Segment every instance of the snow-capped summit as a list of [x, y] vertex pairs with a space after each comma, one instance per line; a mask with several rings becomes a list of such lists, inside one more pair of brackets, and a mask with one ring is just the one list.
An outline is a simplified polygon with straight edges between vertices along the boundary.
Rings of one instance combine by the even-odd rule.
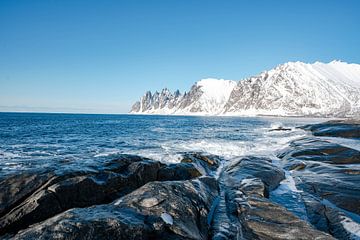
[[221, 114], [228, 100], [233, 89], [237, 83], [231, 80], [225, 80], [221, 79], [207, 78], [199, 81], [193, 86], [191, 90], [187, 96], [188, 103], [190, 99], [190, 102], [184, 109], [179, 112], [183, 113], [202, 113], [214, 115]]
[[273, 69], [265, 71], [258, 75], [237, 82], [228, 80], [210, 78], [201, 80], [194, 84], [189, 92], [183, 95], [178, 92], [172, 93], [166, 89], [159, 94], [146, 93], [142, 99], [133, 106], [131, 113], [175, 114], [234, 115], [267, 115], [290, 116], [348, 116], [359, 115], [360, 111], [360, 64], [350, 64], [340, 61], [333, 61], [329, 63], [316, 62], [312, 64], [300, 62], [290, 62], [279, 65]]

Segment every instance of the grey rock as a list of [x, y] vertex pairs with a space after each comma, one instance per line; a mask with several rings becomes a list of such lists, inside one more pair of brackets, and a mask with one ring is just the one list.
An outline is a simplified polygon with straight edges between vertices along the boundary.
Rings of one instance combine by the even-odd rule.
[[187, 153], [183, 155], [183, 159], [180, 161], [183, 163], [190, 163], [194, 165], [202, 175], [209, 175], [213, 176], [216, 172], [220, 165], [220, 161], [221, 161], [219, 157], [214, 155], [209, 155], [201, 153], [197, 153], [196, 152], [192, 153]]
[[279, 184], [285, 177], [285, 174], [282, 169], [272, 164], [272, 160], [271, 159], [256, 157], [245, 157], [238, 160], [233, 160], [231, 164], [227, 166], [224, 170], [226, 174], [227, 181], [232, 185], [236, 185], [236, 181], [247, 178], [259, 178], [265, 185], [266, 189], [265, 196], [268, 196], [270, 191], [276, 188]]
[[[305, 205], [308, 219], [318, 229], [329, 233], [339, 239], [353, 239], [352, 232], [344, 227], [344, 220], [349, 221], [355, 225], [359, 225], [358, 221], [360, 212], [360, 170], [358, 166], [360, 162], [360, 152], [354, 149], [325, 141], [315, 137], [309, 137], [293, 141], [288, 148], [279, 154], [287, 168], [292, 170], [292, 176], [294, 177], [297, 189], [299, 189]], [[337, 129], [336, 124], [332, 128]], [[331, 124], [326, 126], [331, 128]], [[332, 132], [329, 128], [327, 131]]]
[[198, 177], [202, 175], [199, 171], [193, 164], [189, 163], [181, 163], [177, 164], [171, 164], [167, 166], [161, 168], [158, 173], [158, 180], [161, 181], [165, 181], [170, 180], [174, 181], [179, 180], [185, 180], [192, 179]]
[[289, 147], [278, 154], [278, 157], [288, 161], [298, 160], [305, 161], [310, 161], [327, 163], [332, 164], [356, 164], [360, 163], [360, 151], [347, 147], [316, 138], [308, 137], [291, 142]]
[[333, 137], [354, 138], [360, 138], [360, 120], [356, 119], [348, 119], [344, 120], [336, 120], [328, 121], [324, 123], [315, 124], [307, 125], [300, 128], [311, 131], [315, 136], [326, 136]]
[[329, 235], [317, 230], [282, 207], [272, 202], [267, 198], [270, 189], [276, 188], [284, 177], [284, 172], [278, 167], [272, 164], [270, 159], [251, 157], [246, 157], [237, 160], [225, 167], [220, 176], [221, 182], [221, 190], [219, 202], [215, 215], [212, 228], [213, 238], [217, 240], [224, 239], [334, 239]]
[[177, 181], [159, 182], [155, 182], [149, 183], [127, 195], [117, 200], [111, 204], [101, 205], [89, 208], [73, 209], [58, 215], [18, 233], [13, 239], [47, 239], [51, 238], [62, 239], [207, 239], [209, 226], [207, 218], [213, 201], [218, 193], [217, 185], [215, 179], [206, 177], [198, 180], [175, 182]]
[[149, 160], [131, 162], [124, 171], [120, 173], [108, 172], [100, 172], [95, 174], [91, 174], [76, 176], [68, 176], [65, 179], [38, 189], [17, 206], [13, 208], [6, 214], [0, 218], [0, 235], [9, 232], [15, 232], [28, 226], [31, 224], [42, 221], [68, 209], [76, 207], [87, 207], [95, 204], [108, 203], [120, 196], [124, 195], [148, 182], [157, 180], [157, 174], [162, 165], [158, 162]]

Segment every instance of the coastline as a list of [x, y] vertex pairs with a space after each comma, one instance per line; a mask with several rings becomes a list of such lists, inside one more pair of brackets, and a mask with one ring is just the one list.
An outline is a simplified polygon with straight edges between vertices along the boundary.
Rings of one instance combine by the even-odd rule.
[[[106, 161], [92, 170], [55, 172], [50, 169], [35, 170], [5, 177], [1, 181], [0, 233], [4, 239], [50, 238], [56, 235], [61, 239], [81, 238], [110, 236], [130, 239], [145, 238], [152, 236], [158, 239], [179, 238], [204, 239], [210, 237], [214, 238], [226, 236], [229, 240], [241, 236], [247, 240], [264, 236], [272, 238], [297, 237], [308, 239], [356, 238], [360, 232], [360, 225], [358, 219], [360, 208], [355, 204], [358, 199], [359, 186], [353, 185], [360, 175], [346, 173], [360, 171], [357, 167], [360, 162], [360, 151], [324, 140], [311, 134], [292, 140], [278, 152], [276, 158], [252, 155], [235, 158], [231, 161], [225, 161], [219, 156], [193, 152], [184, 153], [180, 162], [166, 164], [139, 156], [126, 155]], [[325, 136], [360, 137], [360, 124], [343, 121], [330, 121], [303, 127], [314, 134], [327, 134]], [[295, 196], [305, 204], [302, 211], [306, 218], [298, 214], [297, 205], [288, 200]], [[347, 136], [350, 127], [355, 128], [359, 135], [355, 135], [353, 130]], [[320, 206], [326, 206], [326, 212], [317, 212]], [[273, 128], [280, 133], [288, 129]], [[69, 229], [68, 226], [75, 224], [79, 227]], [[234, 212], [226, 209], [238, 209]]]

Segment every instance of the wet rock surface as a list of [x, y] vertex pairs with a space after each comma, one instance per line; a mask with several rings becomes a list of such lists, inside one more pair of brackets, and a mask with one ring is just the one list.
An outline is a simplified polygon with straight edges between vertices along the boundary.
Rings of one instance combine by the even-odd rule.
[[[157, 174], [162, 165], [158, 162], [147, 159], [131, 162], [124, 168], [122, 163], [117, 165], [121, 165], [122, 171], [119, 171], [119, 167], [111, 168], [120, 172], [103, 171], [95, 173], [79, 173], [75, 176], [71, 174], [53, 176], [47, 173], [43, 178], [48, 177], [47, 183], [43, 185], [10, 210], [0, 218], [0, 233], [11, 232], [15, 232], [32, 224], [46, 219], [71, 208], [78, 207], [86, 207], [96, 204], [107, 203], [122, 195], [126, 194], [150, 181], [157, 181]], [[27, 185], [34, 186], [32, 181], [28, 183], [23, 190], [27, 191]], [[111, 163], [114, 165], [123, 160], [116, 160]], [[21, 192], [23, 186], [18, 186], [17, 191]], [[21, 184], [23, 182], [22, 178], [19, 178]]]
[[[285, 169], [289, 170], [302, 197], [306, 210], [308, 221], [318, 229], [322, 231], [327, 232], [339, 239], [360, 239], [360, 154], [358, 150], [354, 149], [327, 141], [318, 137], [309, 137], [293, 141], [288, 148], [277, 155], [282, 159]], [[328, 134], [333, 134], [338, 137], [355, 137], [356, 131], [351, 135], [347, 132], [350, 128], [355, 129], [359, 129], [359, 124], [355, 121], [351, 120], [350, 122], [337, 121], [314, 125], [305, 127], [311, 129], [315, 135], [331, 136]]]
[[[217, 239], [334, 239], [357, 239], [360, 235], [360, 182], [359, 151], [312, 136], [294, 140], [274, 158], [250, 156], [239, 157], [226, 161], [217, 156], [193, 152], [184, 154], [180, 163], [166, 164], [146, 158], [130, 155], [122, 155], [118, 158], [104, 163], [94, 169], [72, 172], [47, 171], [27, 172], [17, 175], [3, 177], [0, 181], [0, 239]], [[290, 177], [293, 181], [295, 191], [302, 203], [306, 217], [302, 218], [271, 197]]]
[[218, 168], [219, 168], [221, 160], [218, 156], [212, 155], [207, 155], [199, 153], [187, 153], [183, 155], [183, 159], [180, 161], [183, 163], [190, 163], [194, 165], [202, 175], [215, 175]]
[[16, 235], [15, 239], [48, 239], [54, 236], [58, 239], [175, 239], [207, 239], [209, 226], [207, 218], [214, 198], [218, 193], [217, 184], [214, 178], [203, 177], [196, 180], [184, 181], [178, 182], [174, 181], [158, 182], [151, 182], [110, 204], [102, 205], [89, 208], [73, 209], [68, 211], [19, 233]]
[[285, 177], [284, 172], [278, 167], [274, 165], [270, 159], [264, 158], [246, 157], [237, 160], [225, 167], [220, 177], [222, 193], [219, 198], [219, 205], [215, 213], [214, 222], [212, 227], [213, 235], [213, 239], [331, 239], [331, 236], [320, 231], [314, 229], [311, 225], [300, 219], [283, 207], [273, 202], [268, 199], [269, 191], [276, 188]]
[[32, 171], [20, 174], [15, 174], [7, 177], [0, 180], [0, 215], [2, 215], [14, 205], [15, 205], [22, 200], [31, 194], [47, 182], [55, 174], [51, 172], [38, 172]]
[[354, 138], [360, 138], [360, 120], [354, 119], [348, 119], [344, 120], [336, 120], [330, 121], [323, 123], [308, 125], [301, 127], [306, 130], [310, 130], [315, 136], [326, 136], [333, 137]]
[[360, 163], [360, 152], [354, 149], [347, 147], [334, 143], [328, 142], [328, 141], [310, 137], [300, 139], [291, 142], [289, 147], [279, 154], [278, 157], [290, 161], [298, 160], [306, 162], [310, 161], [314, 162], [334, 164], [356, 164]]

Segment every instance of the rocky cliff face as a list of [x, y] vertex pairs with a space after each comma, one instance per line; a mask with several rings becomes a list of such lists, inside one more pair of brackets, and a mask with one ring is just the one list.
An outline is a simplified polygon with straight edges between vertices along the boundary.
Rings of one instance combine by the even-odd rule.
[[334, 61], [327, 64], [318, 62], [311, 64], [299, 62], [289, 62], [255, 76], [237, 82], [228, 80], [205, 79], [194, 84], [189, 92], [182, 94], [178, 91], [171, 93], [165, 88], [160, 94], [148, 92], [137, 102], [133, 105], [131, 113], [155, 114], [174, 114], [189, 115], [193, 114], [208, 115], [266, 115], [289, 116], [330, 116], [334, 117], [355, 116], [360, 115], [360, 65]]
[[166, 88], [161, 91], [161, 93], [157, 92], [157, 91], [153, 94], [149, 91], [147, 91], [140, 101], [136, 102], [132, 107], [131, 112], [150, 112], [153, 110], [168, 109], [172, 109], [179, 104], [179, 100], [183, 98], [183, 97], [178, 90], [173, 93], [172, 93]]

